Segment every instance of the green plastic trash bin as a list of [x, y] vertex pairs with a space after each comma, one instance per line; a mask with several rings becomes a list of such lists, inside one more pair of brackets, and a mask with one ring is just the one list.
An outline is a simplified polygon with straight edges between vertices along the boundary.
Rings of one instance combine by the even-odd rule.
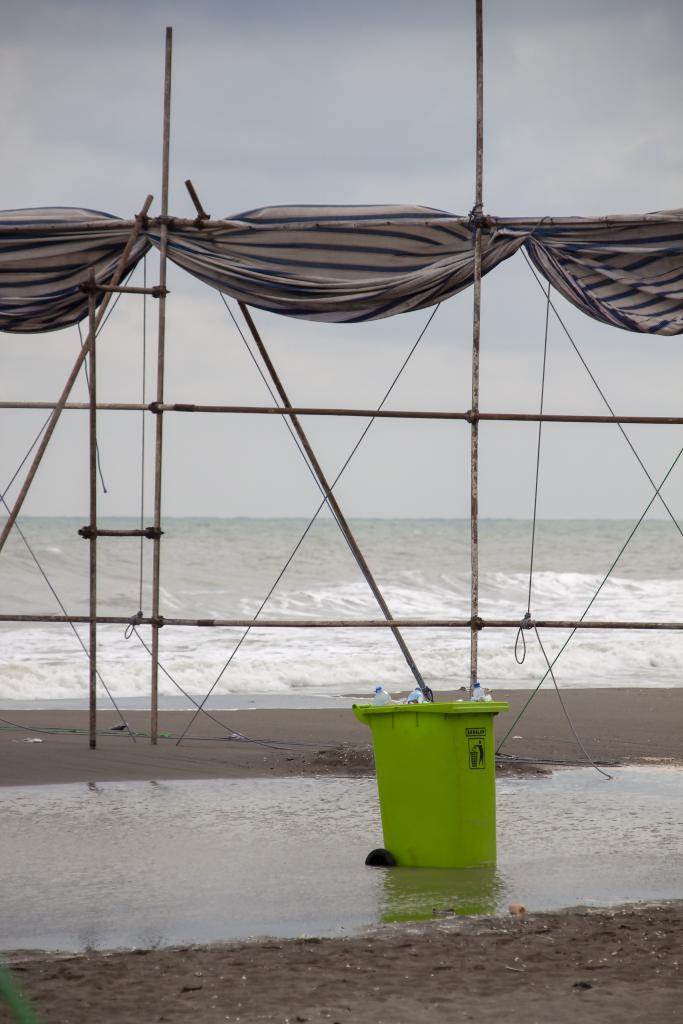
[[496, 854], [494, 715], [509, 709], [505, 702], [457, 702], [383, 706], [353, 705], [354, 715], [372, 731], [385, 848], [391, 853], [397, 865], [419, 867], [466, 867], [495, 864]]

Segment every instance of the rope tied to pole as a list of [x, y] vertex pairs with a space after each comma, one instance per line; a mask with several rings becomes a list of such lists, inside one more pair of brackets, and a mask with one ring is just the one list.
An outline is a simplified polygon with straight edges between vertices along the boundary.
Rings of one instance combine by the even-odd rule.
[[[535, 628], [529, 611], [527, 611], [520, 622], [518, 631], [516, 637], [514, 648], [514, 653], [517, 664], [522, 665], [525, 661], [527, 650], [526, 639], [523, 631]], [[520, 640], [521, 642], [521, 657], [519, 653]]]
[[124, 633], [124, 639], [129, 640], [134, 632], [136, 627], [141, 624], [144, 616], [142, 609], [141, 609], [129, 618], [127, 626]]
[[468, 226], [470, 227], [473, 243], [476, 235], [477, 231], [482, 229], [486, 224], [486, 219], [483, 213], [483, 203], [481, 202], [475, 202], [468, 214]]

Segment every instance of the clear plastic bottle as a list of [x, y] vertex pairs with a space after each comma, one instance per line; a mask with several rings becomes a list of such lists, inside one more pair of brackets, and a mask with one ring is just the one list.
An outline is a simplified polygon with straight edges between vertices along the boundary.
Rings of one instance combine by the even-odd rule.
[[420, 704], [424, 702], [424, 696], [422, 691], [419, 687], [415, 687], [415, 689], [410, 693], [406, 699], [406, 704]]
[[391, 697], [381, 686], [375, 687], [375, 695], [372, 703], [375, 706], [385, 706], [391, 704]]
[[483, 701], [485, 697], [484, 691], [479, 682], [480, 681], [475, 681], [472, 694], [471, 701]]

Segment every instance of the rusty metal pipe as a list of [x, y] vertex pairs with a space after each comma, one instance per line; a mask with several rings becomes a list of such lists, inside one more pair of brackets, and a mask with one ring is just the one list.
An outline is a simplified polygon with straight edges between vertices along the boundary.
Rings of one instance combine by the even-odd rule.
[[[386, 410], [306, 406], [286, 408], [274, 406], [259, 406], [180, 403], [103, 402], [97, 404], [97, 410], [122, 411], [138, 411], [216, 414], [221, 413], [229, 414], [323, 416], [370, 418], [439, 420], [472, 422], [475, 418], [484, 423], [493, 421], [596, 424], [683, 425], [683, 416], [654, 416], [512, 413], [505, 412], [495, 413], [464, 411], [422, 410]], [[13, 401], [0, 401], [0, 409], [55, 409], [59, 403], [42, 401]], [[62, 407], [64, 411], [88, 411], [89, 403], [66, 402]]]
[[393, 617], [377, 583], [358, 545], [346, 519], [336, 499], [297, 416], [291, 410], [291, 404], [284, 388], [246, 305], [240, 303], [239, 305], [248, 327], [289, 416], [290, 420], [322, 489], [325, 498], [355, 559], [391, 629], [401, 651], [418, 685], [423, 692], [428, 691], [421, 674], [399, 629], [392, 621]]
[[92, 750], [96, 747], [97, 725], [97, 528], [97, 414], [96, 401], [97, 391], [96, 358], [97, 343], [96, 338], [96, 296], [94, 272], [91, 270], [89, 277], [88, 303], [89, 307], [89, 334], [91, 341], [89, 349], [89, 486], [90, 520], [89, 563], [90, 590], [89, 599], [90, 608], [89, 637], [89, 745]]
[[[160, 240], [158, 331], [156, 403], [163, 404], [164, 386], [165, 355], [166, 282], [168, 237], [168, 211], [172, 56], [172, 28], [166, 27], [165, 43], [164, 106], [163, 120], [161, 209], [162, 217]], [[155, 454], [154, 513], [154, 528], [157, 532], [153, 542], [152, 616], [152, 653], [150, 709], [150, 743], [155, 746], [158, 741], [158, 687], [159, 627], [154, 623], [159, 617], [160, 593], [160, 560], [163, 434], [163, 414], [159, 413], [156, 418]]]
[[[471, 552], [471, 618], [473, 622], [478, 618], [479, 606], [479, 553], [478, 530], [479, 507], [478, 484], [479, 450], [479, 415], [481, 304], [481, 275], [482, 227], [480, 221], [483, 199], [483, 43], [482, 0], [476, 0], [476, 153], [474, 221], [475, 229], [473, 298], [473, 318], [471, 408], [471, 506], [470, 510], [471, 528], [470, 544]], [[470, 667], [469, 690], [471, 697], [478, 672], [478, 630], [472, 627], [470, 638]]]
[[[489, 628], [518, 629], [521, 624], [520, 619], [478, 619], [473, 623], [472, 618], [413, 618], [400, 616], [392, 619], [308, 619], [192, 618], [143, 616], [134, 620], [136, 625], [156, 625], [159, 629], [163, 627], [247, 628], [268, 629], [288, 628], [299, 629], [393, 628], [397, 627], [415, 629], [475, 629], [480, 630]], [[573, 620], [531, 619], [531, 626], [546, 629], [558, 629], [674, 631], [683, 631], [683, 621], [673, 621]], [[1, 613], [0, 622], [45, 623], [61, 624], [66, 623], [89, 624], [91, 615], [25, 614]], [[126, 626], [131, 624], [131, 617], [120, 615], [99, 615], [95, 618], [98, 624]]]

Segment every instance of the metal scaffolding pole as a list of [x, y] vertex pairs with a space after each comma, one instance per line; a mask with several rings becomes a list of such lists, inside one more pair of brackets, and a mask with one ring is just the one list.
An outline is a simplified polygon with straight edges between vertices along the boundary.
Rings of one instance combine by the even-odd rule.
[[[575, 227], [588, 224], [605, 227], [639, 225], [647, 223], [655, 227], [664, 223], [683, 222], [683, 213], [679, 210], [669, 210], [663, 212], [638, 215], [617, 215], [582, 217], [557, 217], [545, 215], [538, 217], [501, 217], [488, 215], [482, 216], [482, 225], [492, 228], [502, 227], [525, 230], [542, 220], [544, 227]], [[3, 225], [2, 236], [38, 234], [42, 236], [73, 234], [80, 234], [84, 231], [115, 232], [135, 226], [135, 218], [126, 219], [96, 218], [91, 221], [79, 221], [71, 223]], [[168, 226], [182, 229], [197, 226], [198, 219], [169, 216]], [[234, 227], [235, 219], [211, 218], [202, 212], [200, 220], [210, 220], [212, 227], [218, 229]], [[469, 217], [444, 214], [445, 218], [454, 225], [470, 226], [471, 222]], [[412, 224], [423, 226], [434, 226], [434, 218], [423, 219], [417, 216], [411, 219]], [[147, 223], [151, 229], [161, 226], [163, 217], [149, 217]], [[272, 230], [287, 230], [275, 226]], [[347, 223], [355, 223], [352, 217]]]
[[92, 340], [89, 349], [89, 482], [90, 516], [89, 560], [90, 578], [89, 610], [90, 614], [89, 631], [89, 745], [92, 750], [96, 747], [97, 717], [97, 518], [97, 433], [96, 322], [96, 285], [93, 271], [90, 271], [88, 286], [89, 316], [89, 334]]
[[153, 569], [152, 592], [152, 649], [150, 715], [150, 742], [156, 746], [158, 739], [158, 695], [160, 572], [162, 457], [163, 447], [163, 414], [157, 406], [163, 404], [164, 386], [166, 288], [168, 233], [168, 207], [172, 46], [172, 28], [166, 27], [163, 130], [160, 252], [157, 367], [154, 506]]
[[[219, 618], [190, 618], [164, 617], [157, 624], [178, 627], [260, 629], [345, 629], [388, 628], [392, 630], [396, 627], [416, 629], [471, 629], [470, 618], [439, 618], [429, 619], [399, 616], [388, 619], [349, 619]], [[517, 619], [480, 619], [477, 626], [481, 629], [491, 628], [518, 629], [522, 626], [526, 628], [593, 630], [634, 630], [683, 632], [683, 621], [633, 621], [570, 619], [565, 620], [533, 619], [528, 622]], [[0, 613], [0, 622], [36, 622], [87, 624], [91, 621], [88, 615]], [[97, 615], [97, 623], [124, 626], [130, 625], [130, 617], [119, 615]], [[150, 615], [136, 618], [136, 625], [153, 625], [154, 621]]]
[[[278, 416], [355, 417], [353, 418], [460, 421], [471, 422], [474, 418], [471, 411], [370, 409], [362, 408], [341, 408], [308, 406], [284, 408], [280, 406], [258, 406], [184, 403], [102, 402], [97, 402], [97, 410], [133, 412], [137, 411], [212, 414], [216, 413]], [[478, 421], [541, 422], [545, 423], [600, 424], [683, 425], [683, 416], [642, 416], [493, 412], [478, 412]], [[58, 403], [34, 401], [0, 401], [0, 409], [54, 409]], [[68, 402], [61, 407], [68, 411], [87, 411], [90, 403], [78, 402]], [[157, 289], [147, 289], [147, 294], [153, 294]]]
[[240, 309], [278, 393], [289, 415], [290, 420], [330, 508], [350, 549], [378, 604], [421, 691], [425, 694], [428, 700], [433, 700], [432, 691], [425, 684], [422, 676], [399, 629], [392, 621], [392, 614], [370, 569], [358, 545], [346, 519], [336, 499], [297, 416], [291, 410], [291, 403], [246, 305], [240, 302]]
[[476, 180], [473, 216], [475, 227], [473, 316], [471, 430], [471, 646], [469, 691], [471, 697], [478, 672], [479, 564], [478, 524], [479, 510], [478, 487], [480, 340], [481, 301], [481, 241], [482, 227], [481, 223], [483, 196], [483, 45], [482, 0], [476, 0]]

